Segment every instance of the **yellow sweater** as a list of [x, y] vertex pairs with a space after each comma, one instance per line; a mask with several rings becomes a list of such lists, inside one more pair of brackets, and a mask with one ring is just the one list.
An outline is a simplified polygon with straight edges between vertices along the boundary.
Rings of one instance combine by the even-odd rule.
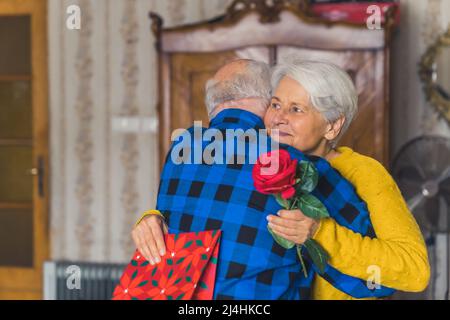
[[[382, 285], [403, 291], [418, 292], [422, 291], [427, 287], [430, 275], [430, 269], [426, 247], [420, 230], [414, 218], [410, 212], [394, 180], [383, 166], [374, 159], [364, 156], [346, 147], [338, 148], [340, 155], [330, 161], [331, 165], [344, 177], [353, 184], [359, 196], [367, 203], [370, 216], [377, 238], [373, 239], [365, 237], [337, 224], [333, 219], [323, 219], [314, 237], [330, 255], [330, 264], [343, 273], [363, 279], [368, 279], [372, 273], [368, 269], [370, 265], [378, 266], [380, 271], [380, 281]], [[342, 299], [355, 299], [336, 289], [321, 277], [317, 276], [314, 282], [313, 291], [313, 299], [331, 300]]]
[[[368, 279], [371, 274], [367, 272], [370, 265], [379, 266], [381, 273], [380, 281], [382, 285], [404, 291], [416, 292], [423, 291], [429, 283], [430, 271], [426, 247], [420, 230], [414, 218], [410, 212], [395, 182], [383, 166], [375, 160], [357, 153], [349, 148], [338, 148], [339, 156], [330, 161], [331, 165], [354, 185], [359, 196], [367, 203], [371, 219], [377, 238], [364, 237], [346, 228], [339, 225], [332, 219], [323, 219], [314, 237], [330, 255], [330, 264], [343, 273], [363, 279]], [[335, 288], [318, 275], [313, 283], [313, 299], [330, 300], [355, 299]], [[144, 213], [137, 223], [148, 214], [162, 214], [155, 209]]]

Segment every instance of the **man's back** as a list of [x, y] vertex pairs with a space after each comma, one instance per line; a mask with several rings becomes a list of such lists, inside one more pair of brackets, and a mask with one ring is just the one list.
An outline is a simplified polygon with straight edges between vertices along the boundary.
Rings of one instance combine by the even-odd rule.
[[[300, 299], [309, 297], [309, 285], [302, 286], [312, 279], [302, 279], [300, 264], [295, 250], [287, 250], [278, 245], [268, 231], [266, 218], [268, 214], [275, 214], [281, 208], [274, 198], [257, 192], [253, 186], [252, 171], [253, 167], [252, 150], [256, 150], [259, 139], [245, 142], [245, 151], [236, 153], [242, 158], [234, 157], [234, 163], [214, 164], [199, 163], [195, 164], [176, 164], [169, 153], [162, 175], [157, 207], [168, 218], [169, 232], [173, 233], [221, 229], [222, 233], [214, 299]], [[219, 129], [223, 134], [224, 144], [235, 142], [239, 139], [227, 140], [226, 129], [258, 130], [263, 128], [262, 119], [248, 112], [233, 109], [224, 111], [213, 119], [210, 128]], [[201, 152], [205, 151], [205, 144], [196, 145], [193, 138], [191, 145], [193, 149], [200, 146]], [[230, 155], [224, 146], [224, 160], [229, 159]], [[191, 128], [190, 134], [194, 139], [194, 133]], [[309, 272], [311, 278], [314, 272]], [[192, 154], [197, 152], [191, 149]], [[186, 153], [180, 156], [186, 157]]]

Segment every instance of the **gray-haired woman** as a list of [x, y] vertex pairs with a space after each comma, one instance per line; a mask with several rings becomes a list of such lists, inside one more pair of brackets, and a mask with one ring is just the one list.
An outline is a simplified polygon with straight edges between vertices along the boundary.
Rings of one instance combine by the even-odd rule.
[[[308, 154], [323, 157], [348, 180], [354, 185], [359, 196], [367, 203], [372, 223], [377, 235], [377, 239], [362, 236], [338, 224], [332, 219], [325, 219], [312, 224], [305, 223], [305, 217], [299, 210], [289, 211], [282, 210], [278, 215], [269, 215], [269, 224], [276, 233], [289, 240], [301, 244], [308, 238], [312, 238], [319, 242], [330, 256], [330, 264], [338, 270], [346, 274], [363, 279], [369, 278], [371, 272], [377, 273], [382, 285], [404, 291], [423, 291], [429, 282], [430, 271], [426, 247], [419, 228], [408, 208], [396, 184], [385, 168], [375, 160], [360, 154], [346, 147], [336, 148], [336, 143], [350, 125], [357, 111], [357, 94], [351, 79], [346, 72], [332, 63], [320, 61], [294, 60], [274, 67], [272, 78], [273, 97], [264, 121], [269, 132], [277, 129], [279, 136], [271, 135], [282, 143], [290, 145]], [[335, 288], [318, 275], [314, 282], [313, 299], [350, 299], [353, 298]]]

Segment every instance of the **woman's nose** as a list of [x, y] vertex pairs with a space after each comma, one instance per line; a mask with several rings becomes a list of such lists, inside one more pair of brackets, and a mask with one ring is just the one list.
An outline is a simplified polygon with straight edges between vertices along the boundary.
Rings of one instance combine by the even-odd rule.
[[287, 114], [283, 109], [276, 111], [274, 118], [273, 117], [273, 121], [275, 125], [286, 124], [288, 123]]

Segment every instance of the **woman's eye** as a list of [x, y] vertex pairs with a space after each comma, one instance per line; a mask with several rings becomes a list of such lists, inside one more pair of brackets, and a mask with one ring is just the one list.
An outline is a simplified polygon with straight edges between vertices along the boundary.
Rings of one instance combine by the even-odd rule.
[[272, 103], [271, 106], [273, 109], [279, 109], [280, 107], [280, 105], [276, 103]]
[[297, 106], [293, 106], [292, 108], [293, 112], [298, 113], [303, 113], [303, 109]]

